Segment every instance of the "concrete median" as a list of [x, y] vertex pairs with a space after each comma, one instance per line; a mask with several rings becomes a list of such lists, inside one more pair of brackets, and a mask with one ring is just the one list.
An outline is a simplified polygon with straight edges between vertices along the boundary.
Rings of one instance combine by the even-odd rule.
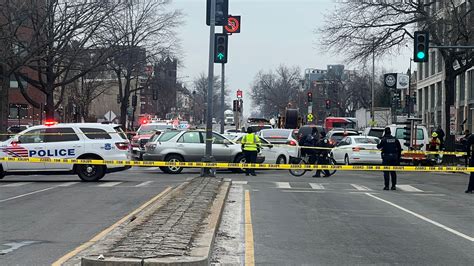
[[73, 258], [67, 261], [63, 265], [176, 265], [209, 265], [212, 247], [230, 185], [230, 181], [219, 178], [204, 178], [198, 177], [182, 184], [160, 198], [141, 211], [106, 234], [94, 244], [79, 253]]

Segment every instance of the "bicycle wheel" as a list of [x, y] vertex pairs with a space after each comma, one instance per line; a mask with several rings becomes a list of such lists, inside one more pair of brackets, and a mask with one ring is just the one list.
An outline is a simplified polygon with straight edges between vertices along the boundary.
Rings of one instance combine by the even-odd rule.
[[[306, 172], [308, 170], [300, 169], [289, 169], [290, 174], [297, 177], [303, 176]], [[303, 159], [299, 158], [295, 158], [292, 164], [306, 164], [306, 163]]]
[[[336, 173], [337, 170], [333, 169], [335, 170], [328, 170], [328, 172], [324, 173], [324, 170], [323, 173], [325, 176], [325, 177], [329, 177]], [[328, 159], [328, 164], [331, 165], [336, 165], [336, 162], [332, 157]]]

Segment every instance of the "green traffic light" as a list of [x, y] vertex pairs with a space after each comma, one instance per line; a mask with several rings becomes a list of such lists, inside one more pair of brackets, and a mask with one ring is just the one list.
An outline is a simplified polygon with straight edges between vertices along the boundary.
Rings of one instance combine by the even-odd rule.
[[425, 53], [423, 51], [419, 51], [417, 54], [417, 58], [420, 59], [426, 58], [425, 57]]
[[225, 56], [224, 55], [223, 53], [218, 53], [217, 57], [219, 60], [223, 60]]

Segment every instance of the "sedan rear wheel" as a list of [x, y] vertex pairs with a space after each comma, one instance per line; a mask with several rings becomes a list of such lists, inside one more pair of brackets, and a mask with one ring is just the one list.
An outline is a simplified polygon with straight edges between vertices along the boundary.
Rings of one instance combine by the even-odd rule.
[[[183, 168], [184, 167], [176, 166], [168, 166], [164, 168], [166, 173], [173, 174], [178, 174], [182, 172]], [[181, 156], [172, 154], [166, 157], [165, 161], [171, 163], [185, 162], [184, 161], [184, 160]]]

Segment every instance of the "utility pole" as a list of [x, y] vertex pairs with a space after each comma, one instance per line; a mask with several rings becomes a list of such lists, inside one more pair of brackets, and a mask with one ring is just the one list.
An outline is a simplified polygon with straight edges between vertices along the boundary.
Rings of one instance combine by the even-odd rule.
[[371, 124], [373, 124], [374, 120], [374, 115], [375, 97], [375, 90], [374, 86], [375, 72], [375, 39], [373, 39], [372, 42], [372, 71], [371, 90]]
[[[206, 121], [205, 154], [202, 160], [204, 162], [211, 162], [215, 159], [212, 156], [212, 114], [213, 90], [214, 68], [214, 52], [215, 46], [214, 42], [215, 26], [215, 22], [216, 0], [210, 0], [210, 26], [209, 49], [209, 55], [208, 78], [207, 103]], [[201, 168], [201, 177], [213, 177], [215, 176], [211, 168]]]
[[221, 115], [220, 132], [222, 135], [224, 132], [225, 118], [224, 111], [225, 113], [224, 102], [224, 93], [225, 69], [225, 65], [223, 62], [221, 65], [221, 104], [220, 117]]

